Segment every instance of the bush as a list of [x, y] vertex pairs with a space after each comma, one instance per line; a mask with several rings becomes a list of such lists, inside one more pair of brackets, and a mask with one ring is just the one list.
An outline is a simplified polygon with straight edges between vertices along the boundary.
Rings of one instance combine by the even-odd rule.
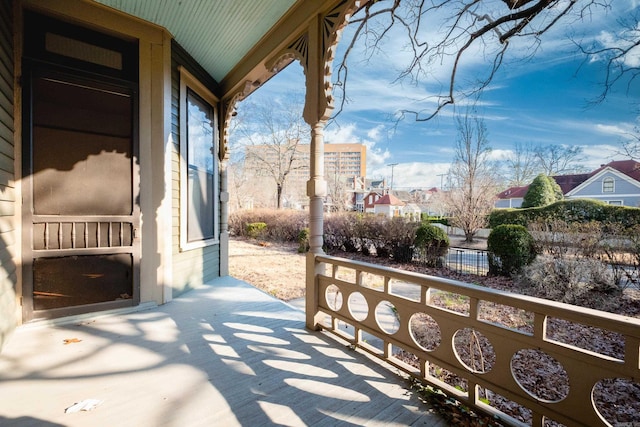
[[563, 200], [544, 207], [523, 209], [494, 209], [489, 217], [489, 227], [494, 228], [500, 225], [509, 224], [515, 224], [525, 226], [537, 221], [548, 222], [559, 220], [570, 222], [588, 223], [594, 221], [606, 223], [608, 222], [621, 224], [625, 228], [630, 228], [640, 224], [640, 208], [609, 205], [596, 200], [581, 199]]
[[560, 302], [603, 310], [609, 310], [616, 306], [620, 292], [614, 284], [613, 274], [606, 264], [596, 259], [584, 258], [556, 258], [549, 256], [541, 256], [522, 270], [522, 274], [517, 279], [517, 283], [524, 288], [523, 290], [535, 296]]
[[556, 188], [558, 185], [553, 179], [544, 174], [539, 174], [533, 181], [523, 199], [522, 208], [539, 207], [548, 205], [561, 199], [557, 197]]
[[443, 217], [429, 216], [426, 214], [422, 214], [421, 217], [422, 217], [422, 221], [425, 222], [433, 224], [438, 223], [446, 226], [450, 226], [450, 218], [446, 217]]
[[534, 240], [525, 227], [518, 225], [500, 225], [492, 230], [488, 238], [487, 243], [489, 267], [489, 274], [509, 276], [518, 272], [525, 266], [531, 263], [534, 259], [536, 255], [534, 244]]
[[450, 244], [447, 234], [440, 228], [431, 224], [423, 224], [416, 230], [415, 245], [415, 249], [419, 259], [429, 267], [442, 267], [442, 257], [446, 255]]
[[246, 224], [246, 235], [251, 238], [256, 239], [262, 239], [265, 234], [266, 236], [266, 231], [267, 227], [266, 223], [262, 222], [255, 222]]
[[251, 237], [247, 235], [246, 224], [262, 222], [266, 224], [266, 230], [262, 238], [266, 240], [282, 242], [298, 242], [298, 235], [301, 230], [308, 226], [308, 213], [303, 211], [285, 210], [260, 209], [254, 210], [245, 210], [235, 212], [229, 216], [229, 234], [233, 236]]
[[403, 218], [392, 218], [387, 224], [385, 228], [385, 237], [392, 256], [393, 260], [400, 263], [407, 263], [413, 261], [414, 245], [416, 230], [419, 224], [415, 222], [410, 222]]
[[309, 251], [310, 247], [310, 232], [309, 228], [305, 228], [299, 231], [298, 240], [299, 245], [298, 250], [299, 253], [305, 253]]

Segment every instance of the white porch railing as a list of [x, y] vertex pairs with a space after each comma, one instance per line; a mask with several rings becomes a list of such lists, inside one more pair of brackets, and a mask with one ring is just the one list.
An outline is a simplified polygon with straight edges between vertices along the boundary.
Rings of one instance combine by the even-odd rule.
[[[549, 420], [566, 425], [608, 426], [597, 407], [598, 393], [609, 382], [621, 379], [638, 382], [640, 377], [640, 320], [439, 278], [323, 255], [316, 255], [314, 289], [308, 289], [307, 298], [318, 302], [312, 316], [307, 313], [308, 324], [313, 319], [315, 326], [332, 332], [356, 346], [451, 395], [471, 407], [497, 415], [506, 423], [519, 425], [523, 423], [501, 411], [505, 403], [520, 408], [532, 426], [544, 426]], [[491, 323], [495, 312], [504, 312], [509, 320], [500, 324]]]

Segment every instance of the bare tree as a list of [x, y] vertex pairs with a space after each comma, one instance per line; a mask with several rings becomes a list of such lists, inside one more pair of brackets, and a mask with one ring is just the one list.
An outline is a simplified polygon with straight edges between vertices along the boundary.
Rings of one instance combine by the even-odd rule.
[[512, 153], [508, 158], [504, 160], [504, 165], [506, 169], [505, 175], [507, 183], [510, 187], [527, 185], [536, 177], [539, 172], [538, 166], [534, 152], [534, 148], [531, 143], [524, 144], [516, 141]]
[[538, 146], [534, 148], [533, 152], [538, 165], [538, 170], [548, 176], [552, 176], [557, 175], [580, 172], [585, 168], [579, 163], [584, 161], [583, 148], [579, 146], [571, 146], [552, 144], [544, 146]]
[[634, 127], [633, 132], [630, 132], [624, 136], [621, 143], [622, 147], [621, 151], [619, 153], [636, 161], [640, 160], [640, 124]]
[[346, 176], [335, 173], [333, 174], [327, 174], [327, 203], [332, 211], [337, 212], [343, 212], [352, 208], [353, 203], [352, 198], [354, 193], [348, 191], [348, 185]]
[[259, 179], [270, 179], [276, 184], [276, 208], [281, 209], [284, 190], [291, 173], [298, 170], [307, 170], [308, 166], [305, 160], [305, 149], [301, 145], [308, 141], [309, 135], [309, 129], [302, 117], [303, 103], [298, 94], [290, 94], [281, 99], [272, 99], [268, 102], [253, 104], [248, 100], [241, 103], [238, 109], [238, 123], [237, 131], [243, 140], [241, 144], [244, 148], [244, 171], [251, 174]]
[[627, 90], [640, 74], [640, 62], [638, 58], [640, 50], [640, 11], [636, 9], [632, 14], [619, 19], [617, 29], [604, 29], [598, 38], [592, 41], [587, 45], [579, 41], [573, 41], [586, 57], [585, 62], [600, 61], [606, 63], [606, 72], [602, 83], [603, 89], [594, 102], [600, 102], [605, 99], [615, 83], [626, 80]]
[[[433, 67], [447, 67], [448, 80], [442, 84], [442, 91], [420, 101], [426, 108], [415, 110], [400, 110], [396, 116], [399, 121], [409, 115], [419, 121], [431, 120], [444, 107], [457, 101], [478, 94], [490, 83], [503, 63], [510, 45], [516, 44], [518, 53], [526, 58], [534, 55], [542, 41], [542, 36], [554, 27], [587, 19], [591, 16], [605, 13], [611, 6], [612, 0], [383, 0], [370, 1], [350, 19], [354, 35], [347, 44], [344, 55], [338, 62], [336, 74], [335, 93], [341, 100], [335, 114], [341, 111], [346, 101], [350, 54], [355, 50], [359, 40], [364, 40], [368, 56], [384, 49], [383, 44], [386, 40], [405, 35], [405, 47], [410, 53], [408, 63], [398, 72], [397, 81], [409, 80], [414, 83], [433, 78]], [[629, 23], [627, 32], [617, 35], [625, 41], [623, 45], [597, 42], [587, 46], [577, 43], [584, 54], [592, 58], [606, 58], [607, 76], [604, 87], [610, 88], [623, 75], [637, 76], [637, 63], [633, 59], [640, 40], [640, 27]], [[487, 70], [484, 76], [474, 76], [477, 80], [466, 86], [461, 76], [465, 60], [474, 56], [483, 56], [487, 62]]]
[[450, 170], [450, 188], [445, 197], [447, 211], [452, 217], [453, 225], [462, 229], [467, 242], [472, 242], [474, 237], [478, 230], [486, 226], [488, 213], [493, 209], [497, 186], [494, 171], [494, 166], [489, 158], [491, 151], [487, 137], [487, 132], [484, 120], [476, 115], [474, 111], [468, 111], [463, 115], [456, 116], [456, 123], [458, 134], [455, 149], [454, 161]]

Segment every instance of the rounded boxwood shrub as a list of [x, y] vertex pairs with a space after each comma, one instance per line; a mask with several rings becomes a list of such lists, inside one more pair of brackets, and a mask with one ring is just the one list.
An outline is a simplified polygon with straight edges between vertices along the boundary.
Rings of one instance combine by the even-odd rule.
[[415, 245], [416, 252], [418, 253], [420, 260], [430, 267], [437, 267], [442, 266], [442, 257], [446, 255], [450, 242], [446, 232], [437, 226], [430, 224], [423, 224], [416, 230]]
[[488, 238], [487, 243], [489, 267], [489, 274], [508, 276], [517, 273], [525, 266], [529, 264], [535, 259], [536, 254], [533, 238], [525, 227], [520, 225], [507, 224], [498, 226], [492, 230]]

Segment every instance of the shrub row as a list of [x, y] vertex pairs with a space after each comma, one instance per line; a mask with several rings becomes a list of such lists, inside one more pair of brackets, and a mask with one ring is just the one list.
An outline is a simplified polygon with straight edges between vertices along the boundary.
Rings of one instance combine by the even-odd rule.
[[412, 249], [416, 231], [420, 223], [407, 221], [402, 218], [394, 218], [390, 219], [383, 216], [348, 213], [339, 213], [326, 216], [324, 223], [324, 245], [326, 251], [362, 252], [366, 255], [375, 254], [380, 257], [391, 257], [397, 261], [402, 262], [411, 261], [413, 253]]
[[[446, 254], [449, 244], [449, 238], [443, 230], [433, 225], [407, 221], [404, 217], [390, 219], [384, 216], [353, 213], [335, 213], [326, 215], [324, 219], [324, 249], [328, 252], [342, 251], [347, 252], [360, 252], [366, 255], [374, 255], [385, 258], [390, 258], [399, 262], [410, 262], [415, 259], [430, 266], [440, 265], [441, 257]], [[232, 213], [229, 219], [229, 228], [231, 235], [267, 240], [278, 241], [298, 242], [302, 251], [308, 250], [309, 231], [307, 227], [308, 213], [292, 211], [253, 210]]]
[[265, 209], [261, 210], [253, 210], [239, 211], [232, 213], [229, 217], [229, 235], [254, 238], [280, 242], [298, 242], [300, 232], [308, 226], [308, 213], [300, 211], [286, 210], [272, 210]]
[[543, 221], [548, 222], [559, 220], [570, 222], [588, 223], [593, 221], [617, 223], [627, 228], [640, 225], [640, 208], [609, 205], [596, 200], [579, 199], [575, 200], [563, 200], [544, 207], [523, 209], [494, 209], [489, 217], [489, 227], [494, 228], [500, 225], [509, 224], [521, 225], [526, 227], [531, 223]]

